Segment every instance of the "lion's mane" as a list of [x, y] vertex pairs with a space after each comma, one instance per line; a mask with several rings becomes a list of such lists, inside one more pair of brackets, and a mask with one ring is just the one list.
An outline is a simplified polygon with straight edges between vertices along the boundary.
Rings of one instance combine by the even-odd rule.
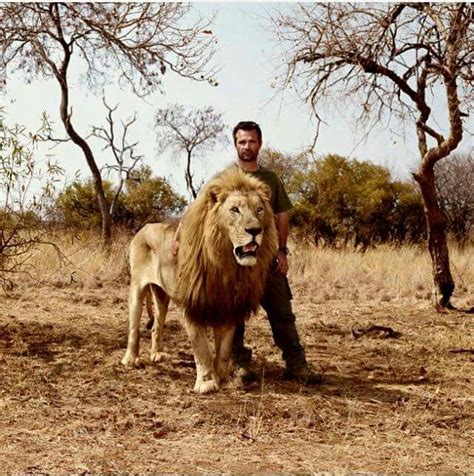
[[[278, 241], [273, 212], [269, 202], [270, 189], [259, 180], [243, 172], [237, 166], [232, 166], [211, 179], [188, 209], [182, 221], [178, 259], [178, 270], [176, 288], [176, 301], [185, 309], [188, 316], [199, 324], [216, 326], [229, 323], [238, 324], [242, 322], [258, 309], [264, 290], [269, 268], [276, 255]], [[237, 263], [233, 254], [233, 247], [225, 227], [220, 221], [217, 211], [229, 194], [236, 191], [246, 194], [256, 191], [264, 203], [264, 211], [262, 223], [263, 233], [263, 240], [257, 254], [257, 263], [253, 266], [241, 266]]]

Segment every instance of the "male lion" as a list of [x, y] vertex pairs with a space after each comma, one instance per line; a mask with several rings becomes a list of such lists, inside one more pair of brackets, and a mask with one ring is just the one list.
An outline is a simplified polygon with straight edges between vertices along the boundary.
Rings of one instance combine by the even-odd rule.
[[[230, 167], [216, 176], [208, 183], [188, 209], [181, 223], [180, 244], [177, 259], [173, 257], [172, 246], [175, 227], [165, 224], [150, 224], [141, 229], [131, 242], [130, 249], [131, 279], [129, 309], [129, 333], [127, 351], [122, 361], [124, 365], [137, 366], [139, 353], [139, 324], [144, 296], [151, 290], [158, 316], [154, 321], [151, 336], [151, 361], [159, 361], [162, 357], [164, 324], [170, 298], [184, 309], [185, 324], [193, 349], [197, 372], [194, 390], [200, 394], [219, 389], [229, 374], [232, 340], [236, 325], [242, 322], [258, 309], [263, 293], [269, 267], [277, 252], [277, 234], [272, 210], [269, 202], [270, 192], [266, 185], [235, 167]], [[213, 356], [207, 334], [207, 327], [213, 327], [215, 344], [215, 360]]]

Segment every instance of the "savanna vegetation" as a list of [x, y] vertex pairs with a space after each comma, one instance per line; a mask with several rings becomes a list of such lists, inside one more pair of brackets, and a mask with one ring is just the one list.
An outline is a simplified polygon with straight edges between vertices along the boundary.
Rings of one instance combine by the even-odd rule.
[[263, 151], [264, 162], [271, 168], [279, 169], [286, 164], [292, 169], [281, 173], [287, 189], [295, 205], [291, 218], [293, 225], [302, 237], [311, 239], [314, 243], [333, 247], [350, 245], [362, 250], [383, 243], [420, 243], [426, 236], [422, 201], [414, 183], [394, 180], [387, 168], [364, 161], [352, 160], [336, 155], [328, 155], [312, 162], [302, 154], [294, 159], [274, 151]]
[[[450, 266], [446, 222], [436, 190], [435, 165], [457, 150], [465, 132], [464, 119], [472, 108], [473, 88], [472, 62], [474, 58], [472, 5], [464, 2], [426, 4], [414, 3], [381, 4], [362, 7], [356, 3], [324, 3], [300, 4], [287, 11], [278, 11], [272, 18], [275, 38], [281, 49], [281, 61], [280, 88], [294, 87], [312, 108], [319, 125], [322, 120], [320, 111], [351, 100], [355, 110], [355, 118], [361, 126], [369, 129], [372, 124], [380, 121], [389, 127], [395, 117], [399, 124], [409, 124], [416, 133], [419, 157], [419, 167], [413, 175], [422, 196], [427, 228], [427, 243], [433, 266], [432, 272], [437, 296], [437, 305], [441, 308], [451, 308], [450, 298], [455, 288]], [[443, 127], [431, 108], [431, 99], [442, 94], [446, 104], [441, 115], [448, 127]]]
[[[323, 372], [325, 380], [321, 387], [304, 387], [284, 380], [281, 358], [272, 340], [269, 324], [261, 312], [248, 323], [247, 342], [252, 348], [262, 378], [246, 389], [230, 388], [214, 395], [197, 396], [191, 392], [194, 374], [192, 353], [179, 310], [172, 304], [165, 332], [165, 350], [171, 358], [157, 365], [148, 361], [149, 336], [143, 318], [142, 369], [128, 370], [119, 364], [127, 344], [127, 235], [118, 235], [107, 254], [98, 245], [101, 237], [83, 232], [73, 241], [65, 236], [57, 243], [70, 260], [60, 268], [53, 249], [39, 250], [29, 259], [34, 279], [20, 280], [14, 290], [0, 299], [0, 372], [2, 376], [0, 427], [0, 464], [5, 473], [62, 472], [240, 472], [278, 472], [304, 473], [321, 471], [360, 472], [463, 472], [474, 464], [472, 451], [473, 385], [471, 374], [474, 331], [470, 315], [450, 312], [439, 313], [429, 304], [432, 288], [429, 257], [418, 245], [381, 245], [361, 253], [350, 247], [338, 249], [291, 242], [290, 279], [298, 325], [309, 361]], [[454, 297], [460, 308], [473, 307], [474, 249], [452, 247], [451, 259], [458, 285]]]
[[[129, 174], [124, 187], [114, 201], [114, 225], [136, 232], [147, 223], [163, 221], [180, 215], [186, 204], [185, 199], [174, 191], [165, 178], [154, 176], [150, 167], [143, 165]], [[100, 230], [101, 216], [94, 184], [90, 179], [86, 181], [75, 181], [58, 194], [52, 206], [51, 214], [57, 224], [64, 225], [71, 230]], [[106, 198], [111, 202], [118, 189], [112, 182], [104, 180], [104, 189]]]
[[[279, 47], [285, 46], [283, 89], [294, 85], [318, 114], [320, 102], [357, 97], [361, 121], [381, 121], [388, 116], [415, 127], [421, 164], [411, 180], [394, 177], [388, 169], [368, 159], [262, 149], [261, 161], [279, 174], [292, 199], [289, 278], [292, 286], [294, 309], [309, 361], [324, 374], [323, 386], [311, 389], [282, 379], [282, 363], [262, 311], [249, 322], [247, 342], [252, 346], [261, 379], [244, 389], [231, 387], [216, 395], [196, 396], [189, 391], [194, 376], [192, 352], [177, 308], [172, 304], [164, 340], [169, 359], [154, 365], [143, 355], [144, 366], [132, 371], [121, 366], [127, 336], [128, 242], [144, 223], [179, 218], [188, 202], [164, 177], [157, 176], [131, 136], [138, 117], [117, 120], [118, 105], [111, 105], [103, 93], [106, 125], [88, 124], [90, 134], [80, 134], [69, 102], [76, 89], [70, 79], [75, 59], [85, 62], [87, 84], [93, 90], [116, 78], [140, 97], [163, 87], [162, 76], [172, 74], [216, 85], [211, 64], [215, 43], [209, 20], [187, 21], [188, 4], [0, 3], [0, 83], [18, 73], [26, 82], [37, 76], [57, 82], [60, 115], [66, 138], [57, 137], [46, 115], [38, 132], [11, 123], [3, 108], [0, 112], [0, 467], [4, 473], [95, 473], [154, 472], [218, 473], [413, 472], [461, 473], [474, 467], [474, 410], [472, 373], [474, 330], [471, 317], [474, 306], [474, 163], [472, 154], [455, 152], [463, 136], [463, 121], [472, 97], [472, 8], [469, 4], [302, 4], [273, 19]], [[195, 197], [200, 187], [193, 174], [193, 166], [208, 150], [226, 142], [222, 114], [210, 107], [195, 110], [177, 105], [156, 110], [154, 129], [161, 152], [169, 147], [179, 156], [190, 197]], [[37, 154], [38, 143], [71, 141], [80, 149], [90, 169], [91, 178], [65, 181], [60, 161]], [[443, 135], [431, 114], [429, 94], [446, 93], [448, 133]], [[91, 141], [98, 140], [109, 156], [105, 165], [99, 168]]]

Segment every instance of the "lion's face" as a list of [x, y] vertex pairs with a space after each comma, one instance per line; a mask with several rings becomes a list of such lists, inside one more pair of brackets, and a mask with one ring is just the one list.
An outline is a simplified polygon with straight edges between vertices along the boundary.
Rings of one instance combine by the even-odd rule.
[[229, 194], [220, 206], [218, 212], [219, 216], [219, 220], [227, 232], [233, 247], [233, 254], [238, 264], [242, 266], [256, 266], [258, 251], [262, 243], [264, 230], [264, 215], [265, 211], [264, 204], [260, 195], [256, 192], [242, 192], [236, 191]]

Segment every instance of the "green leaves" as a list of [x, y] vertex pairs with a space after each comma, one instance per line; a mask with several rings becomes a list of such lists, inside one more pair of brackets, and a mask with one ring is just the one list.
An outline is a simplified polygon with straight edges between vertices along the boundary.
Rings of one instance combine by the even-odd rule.
[[421, 198], [413, 184], [393, 181], [388, 170], [381, 166], [362, 161], [352, 160], [336, 155], [328, 155], [310, 165], [307, 170], [302, 171], [294, 177], [293, 187], [295, 191], [296, 205], [293, 215], [293, 222], [298, 225], [309, 228], [317, 242], [320, 238], [328, 244], [333, 245], [339, 242], [365, 246], [393, 240], [401, 241], [405, 240], [418, 241], [424, 236], [425, 230]]
[[[174, 191], [165, 179], [160, 177], [153, 177], [151, 168], [143, 166], [138, 169], [134, 170], [126, 183], [125, 189], [119, 196], [114, 215], [114, 223], [127, 227], [135, 231], [142, 227], [145, 223], [165, 220], [171, 216], [179, 214], [183, 211], [186, 201]], [[58, 220], [75, 229], [100, 228], [101, 217], [94, 184], [92, 180], [86, 181], [76, 181], [66, 187], [64, 191], [60, 193], [55, 202], [53, 208]], [[115, 187], [111, 182], [105, 181], [103, 183], [106, 196], [110, 204], [115, 193]]]

